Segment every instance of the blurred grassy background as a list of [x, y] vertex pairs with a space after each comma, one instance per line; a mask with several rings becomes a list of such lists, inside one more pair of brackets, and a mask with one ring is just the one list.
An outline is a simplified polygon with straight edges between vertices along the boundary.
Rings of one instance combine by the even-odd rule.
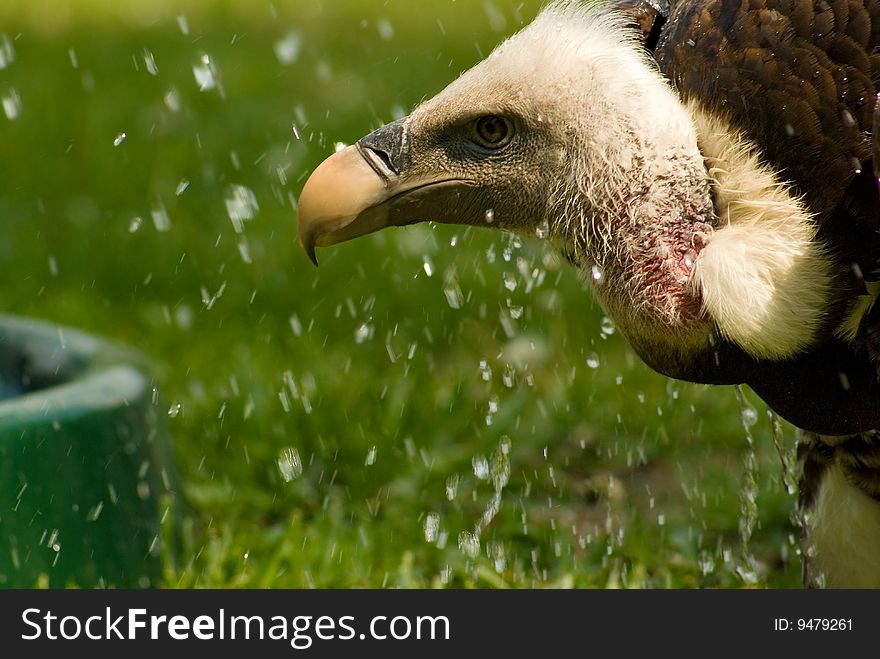
[[[295, 199], [309, 171], [340, 142], [350, 143], [438, 90], [536, 14], [538, 1], [410, 2], [326, 1], [14, 0], [0, 5], [0, 260], [2, 309], [83, 328], [139, 348], [153, 360], [191, 510], [178, 562], [169, 566], [166, 586], [328, 587], [443, 586], [794, 586], [800, 582], [792, 496], [785, 491], [770, 418], [761, 404], [738, 402], [734, 390], [675, 383], [646, 369], [609, 324], [576, 273], [536, 239], [428, 225], [386, 232], [320, 253], [321, 269], [311, 267], [295, 240]], [[741, 537], [754, 525], [750, 546], [744, 550]], [[794, 436], [788, 427], [779, 436], [789, 446]]]

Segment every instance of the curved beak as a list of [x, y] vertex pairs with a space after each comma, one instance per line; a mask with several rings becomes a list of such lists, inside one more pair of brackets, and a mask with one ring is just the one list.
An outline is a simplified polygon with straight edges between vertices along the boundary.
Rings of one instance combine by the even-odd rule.
[[345, 148], [323, 161], [307, 180], [298, 202], [298, 227], [300, 242], [311, 260], [317, 265], [315, 248], [345, 241], [380, 229], [396, 222], [389, 221], [389, 205], [384, 203], [402, 191], [399, 183], [400, 175], [409, 163], [409, 139], [404, 118], [385, 126], [361, 139], [357, 144]]

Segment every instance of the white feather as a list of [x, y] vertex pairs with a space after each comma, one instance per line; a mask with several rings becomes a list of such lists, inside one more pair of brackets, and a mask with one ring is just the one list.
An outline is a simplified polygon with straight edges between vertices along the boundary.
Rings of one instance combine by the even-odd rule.
[[754, 148], [721, 120], [708, 114], [692, 103], [691, 108], [709, 174], [714, 180], [715, 207], [720, 219], [718, 227], [696, 260], [692, 281], [701, 293], [705, 309], [723, 335], [757, 358], [782, 359], [801, 351], [810, 344], [824, 318], [831, 282], [830, 265], [821, 244], [816, 241], [814, 222], [799, 198], [759, 161]]
[[848, 482], [840, 466], [834, 465], [828, 469], [823, 478], [814, 509], [806, 521], [809, 544], [811, 579], [821, 586], [836, 588], [880, 588], [880, 503], [866, 495]]

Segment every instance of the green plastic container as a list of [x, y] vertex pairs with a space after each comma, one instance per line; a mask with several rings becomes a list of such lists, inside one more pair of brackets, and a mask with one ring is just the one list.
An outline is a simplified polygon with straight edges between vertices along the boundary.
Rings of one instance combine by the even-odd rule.
[[161, 585], [163, 562], [178, 487], [167, 428], [144, 359], [136, 353], [75, 330], [0, 314], [0, 587], [64, 586], [95, 587], [148, 587]]

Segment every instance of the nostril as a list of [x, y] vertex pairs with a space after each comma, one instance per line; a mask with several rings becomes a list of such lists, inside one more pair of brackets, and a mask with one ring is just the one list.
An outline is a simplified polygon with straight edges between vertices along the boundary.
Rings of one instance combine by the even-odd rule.
[[381, 178], [398, 177], [406, 170], [409, 163], [409, 136], [405, 118], [382, 127], [374, 131], [357, 142], [358, 147], [362, 155]]
[[364, 145], [364, 148], [368, 149], [389, 171], [395, 174], [399, 174], [399, 173], [393, 163], [390, 155], [385, 151], [368, 145]]

